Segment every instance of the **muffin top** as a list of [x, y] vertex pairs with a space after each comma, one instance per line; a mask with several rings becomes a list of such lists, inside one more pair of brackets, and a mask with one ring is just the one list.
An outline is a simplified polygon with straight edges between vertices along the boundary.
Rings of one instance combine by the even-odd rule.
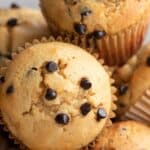
[[40, 11], [32, 9], [22, 8], [11, 8], [9, 9], [0, 9], [0, 42], [1, 40], [0, 49], [0, 54], [5, 55], [7, 55], [14, 51], [19, 47], [17, 46], [23, 46], [25, 42], [31, 42], [33, 39], [38, 38], [42, 36], [47, 36], [48, 34], [48, 29], [47, 24], [43, 16]]
[[8, 64], [9, 66], [10, 61], [11, 60], [3, 56], [0, 56], [0, 84], [4, 82], [5, 79], [4, 78], [7, 68]]
[[78, 47], [60, 42], [47, 42], [33, 45], [20, 52], [10, 64], [8, 67], [5, 77], [5, 81], [0, 88], [0, 95], [1, 99], [0, 103], [3, 120], [7, 127], [14, 137], [15, 137], [22, 143], [30, 149], [35, 150], [47, 150], [51, 149], [56, 150], [62, 150], [79, 149], [95, 139], [105, 125], [106, 122], [109, 118], [109, 114], [111, 110], [111, 92], [110, 77], [101, 64], [92, 56]]
[[150, 7], [150, 0], [60, 0], [41, 0], [41, 6], [44, 14], [47, 19], [52, 30], [57, 31], [59, 31], [76, 32], [81, 35], [89, 33], [102, 37], [107, 34], [114, 34], [122, 30], [140, 22], [148, 16]]
[[147, 45], [139, 51], [139, 53], [129, 60], [127, 64], [121, 68], [119, 68], [116, 72], [117, 76], [114, 78], [120, 79], [117, 84], [118, 84], [118, 89], [119, 99], [118, 103], [119, 103], [118, 109], [118, 113], [121, 114], [124, 112], [131, 106], [143, 98], [141, 97], [144, 96], [149, 89], [150, 87], [150, 75], [149, 77], [150, 71], [150, 45]]
[[104, 130], [102, 135], [97, 139], [97, 143], [95, 145], [94, 150], [98, 150], [102, 149], [109, 150], [131, 150], [129, 149], [136, 150], [148, 150], [150, 149], [150, 145], [149, 141], [150, 137], [150, 129], [149, 127], [137, 122], [131, 121], [127, 121], [125, 122], [120, 122], [115, 124], [111, 127]]

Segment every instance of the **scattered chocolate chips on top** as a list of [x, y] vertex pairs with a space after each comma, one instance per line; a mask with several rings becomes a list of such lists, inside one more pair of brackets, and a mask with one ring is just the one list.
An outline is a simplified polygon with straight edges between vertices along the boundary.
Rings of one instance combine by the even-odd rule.
[[86, 25], [85, 25], [81, 23], [75, 23], [74, 26], [75, 31], [80, 35], [84, 35], [86, 32]]
[[150, 56], [149, 56], [146, 61], [147, 66], [149, 66], [150, 68]]
[[99, 39], [103, 38], [106, 34], [106, 32], [104, 31], [95, 31], [94, 30], [93, 35], [95, 39]]
[[47, 100], [52, 100], [56, 99], [57, 95], [57, 92], [55, 90], [51, 89], [47, 89], [45, 97]]
[[128, 86], [127, 85], [123, 85], [123, 84], [119, 86], [118, 89], [119, 95], [123, 95], [127, 92], [128, 88]]
[[12, 3], [10, 7], [11, 8], [16, 9], [20, 8], [18, 4], [14, 3]]
[[86, 78], [82, 78], [81, 83], [80, 81], [80, 86], [85, 90], [87, 90], [91, 88], [92, 87], [92, 83]]
[[55, 119], [55, 121], [59, 124], [63, 124], [64, 125], [68, 124], [69, 120], [69, 118], [67, 114], [61, 113], [57, 115]]
[[47, 63], [46, 66], [46, 70], [51, 73], [55, 72], [56, 70], [57, 72], [58, 67], [56, 63], [52, 61], [51, 61]]
[[12, 27], [16, 26], [18, 23], [18, 22], [17, 18], [12, 18], [7, 21], [7, 26]]
[[0, 78], [0, 84], [3, 84], [5, 82], [5, 78], [6, 77], [2, 76]]
[[97, 121], [101, 121], [99, 120], [106, 118], [107, 114], [105, 110], [103, 108], [99, 108], [97, 112]]
[[14, 92], [14, 88], [13, 85], [11, 85], [7, 88], [6, 93], [8, 94], [12, 94]]
[[83, 116], [84, 114], [84, 116], [87, 115], [91, 110], [91, 104], [87, 103], [85, 103], [81, 105], [80, 110]]

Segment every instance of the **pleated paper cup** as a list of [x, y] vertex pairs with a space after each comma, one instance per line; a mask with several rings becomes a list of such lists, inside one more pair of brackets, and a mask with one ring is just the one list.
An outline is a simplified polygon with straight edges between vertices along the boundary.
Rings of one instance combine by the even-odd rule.
[[137, 101], [134, 105], [130, 107], [128, 111], [126, 112], [122, 118], [122, 120], [127, 120], [127, 119], [139, 121], [147, 124], [150, 125], [150, 88], [146, 90], [142, 96], [139, 101]]
[[106, 64], [111, 66], [116, 65], [122, 65], [134, 54], [135, 54], [142, 44], [143, 41], [145, 36], [148, 25], [148, 21], [143, 21], [143, 22], [136, 24], [116, 34], [112, 35], [105, 36], [103, 39], [95, 40], [96, 48], [98, 50], [100, 57], [104, 59]]
[[[87, 47], [89, 43], [90, 47], [92, 44], [92, 53], [97, 54], [99, 59], [104, 59], [106, 65], [113, 66], [120, 66], [126, 63], [128, 59], [132, 57], [138, 50], [141, 46], [143, 41], [148, 27], [149, 21], [145, 20], [133, 25], [115, 34], [110, 35], [106, 35], [105, 37], [98, 39], [95, 38], [91, 35], [86, 35], [80, 36], [76, 34], [75, 35], [81, 38], [85, 39], [86, 43], [86, 45]], [[55, 30], [53, 32], [53, 27], [51, 27], [51, 33], [53, 36], [64, 35], [66, 34], [72, 36], [74, 33], [59, 32]]]

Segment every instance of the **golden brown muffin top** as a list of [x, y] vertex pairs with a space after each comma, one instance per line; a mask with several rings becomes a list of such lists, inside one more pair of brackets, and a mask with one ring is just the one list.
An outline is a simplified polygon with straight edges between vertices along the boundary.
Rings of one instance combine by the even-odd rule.
[[24, 50], [19, 54], [15, 58], [9, 65], [5, 78], [5, 82], [1, 85], [0, 94], [1, 100], [0, 102], [2, 117], [10, 132], [27, 147], [33, 150], [50, 150], [48, 149], [62, 150], [79, 149], [95, 139], [107, 122], [111, 108], [112, 100], [110, 79], [108, 74], [100, 63], [92, 56], [80, 48], [73, 45], [59, 42], [47, 42], [45, 43], [36, 44]]
[[41, 0], [41, 6], [45, 16], [47, 19], [51, 27], [59, 31], [78, 32], [79, 34], [88, 33], [92, 33], [96, 31], [101, 31], [102, 33], [100, 34], [112, 34], [116, 33], [142, 21], [146, 17], [149, 15], [150, 4], [150, 0], [60, 0]]
[[121, 122], [113, 124], [113, 126], [109, 128], [106, 128], [98, 139], [95, 145], [94, 150], [132, 150], [150, 150], [150, 141], [149, 143], [150, 135], [150, 128], [147, 126], [143, 124], [137, 122], [131, 121], [127, 121], [125, 122]]

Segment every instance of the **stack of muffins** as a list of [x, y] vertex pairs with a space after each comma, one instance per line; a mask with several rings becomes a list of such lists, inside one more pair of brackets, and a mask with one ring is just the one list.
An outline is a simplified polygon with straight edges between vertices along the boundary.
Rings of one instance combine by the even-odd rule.
[[[41, 11], [23, 8], [13, 3], [10, 8], [0, 10], [0, 77], [0, 111], [1, 115], [0, 140], [0, 150], [18, 150], [22, 149], [37, 150], [142, 150], [150, 150], [150, 92], [150, 45], [140, 48], [144, 39], [149, 23], [149, 18], [150, 0], [118, 0], [114, 1], [106, 0], [97, 1], [85, 0], [40, 0]], [[42, 16], [42, 12], [45, 18]]]

